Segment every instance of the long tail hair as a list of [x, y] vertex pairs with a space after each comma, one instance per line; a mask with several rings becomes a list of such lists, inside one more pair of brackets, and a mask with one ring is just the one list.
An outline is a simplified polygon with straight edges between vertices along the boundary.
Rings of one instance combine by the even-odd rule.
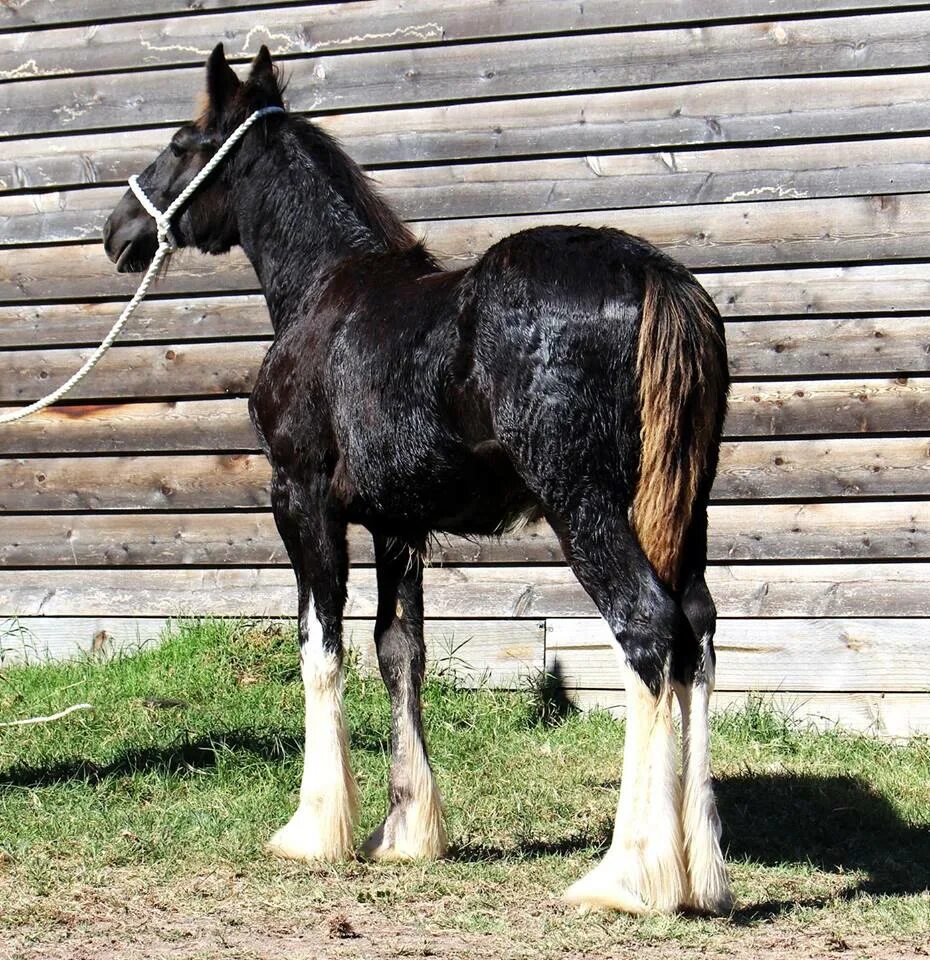
[[661, 579], [673, 590], [677, 588], [683, 554], [697, 499], [708, 491], [715, 472], [729, 381], [722, 323], [714, 302], [693, 276], [676, 265], [661, 263], [645, 267], [644, 293], [637, 356], [641, 427], [641, 460], [633, 507], [633, 525], [641, 546]]

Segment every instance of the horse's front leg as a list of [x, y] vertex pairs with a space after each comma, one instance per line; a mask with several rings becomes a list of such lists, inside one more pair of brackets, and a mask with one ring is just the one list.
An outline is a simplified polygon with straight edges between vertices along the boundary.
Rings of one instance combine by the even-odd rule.
[[299, 629], [301, 668], [305, 697], [305, 747], [299, 806], [289, 822], [275, 833], [268, 845], [271, 852], [288, 858], [311, 861], [336, 861], [354, 856], [353, 834], [358, 806], [356, 785], [351, 771], [347, 733], [343, 710], [343, 675], [342, 620], [348, 569], [345, 524], [328, 503], [309, 503], [302, 490], [291, 489], [286, 480], [276, 477], [273, 483], [273, 503], [276, 521], [294, 566], [299, 590]]
[[380, 672], [390, 694], [392, 713], [392, 752], [389, 786], [389, 807], [386, 818], [364, 845], [362, 854], [374, 859], [424, 859], [442, 857], [447, 845], [440, 799], [428, 759], [422, 726], [420, 694], [425, 668], [423, 628], [422, 566], [419, 559], [404, 544], [388, 543], [375, 536], [378, 588], [378, 607], [375, 635]]

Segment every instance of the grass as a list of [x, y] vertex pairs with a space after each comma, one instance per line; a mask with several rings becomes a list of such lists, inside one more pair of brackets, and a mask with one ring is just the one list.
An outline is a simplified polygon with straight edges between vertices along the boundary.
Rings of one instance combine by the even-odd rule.
[[[461, 690], [444, 677], [431, 676], [425, 691], [426, 728], [455, 848], [443, 863], [400, 866], [349, 864], [321, 869], [269, 859], [261, 844], [293, 811], [300, 771], [302, 696], [293, 637], [285, 627], [208, 621], [183, 623], [157, 648], [108, 661], [9, 667], [0, 672], [0, 719], [46, 714], [81, 700], [95, 708], [49, 725], [0, 729], [0, 956], [95, 956], [341, 956], [357, 931], [356, 956], [577, 956], [635, 947], [642, 956], [679, 955], [682, 948], [735, 955], [819, 956], [821, 952], [877, 957], [930, 947], [930, 741], [894, 745], [868, 738], [804, 731], [758, 702], [715, 720], [715, 767], [738, 908], [730, 918], [580, 916], [560, 905], [556, 895], [599, 855], [612, 826], [623, 737], [622, 725], [606, 714], [577, 715], [557, 708], [545, 685], [521, 693]], [[376, 826], [385, 808], [390, 712], [381, 682], [349, 670], [347, 701], [355, 766], [363, 799], [360, 839]], [[66, 933], [70, 952], [53, 952]]]

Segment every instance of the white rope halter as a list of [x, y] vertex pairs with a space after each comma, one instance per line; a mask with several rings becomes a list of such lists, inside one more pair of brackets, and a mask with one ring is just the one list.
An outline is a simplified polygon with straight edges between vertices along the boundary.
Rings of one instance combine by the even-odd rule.
[[163, 211], [159, 211], [143, 191], [135, 175], [129, 178], [129, 186], [142, 206], [155, 219], [158, 248], [137, 290], [96, 350], [68, 380], [48, 395], [26, 406], [0, 416], [0, 424], [13, 422], [26, 417], [56, 402], [83, 380], [99, 362], [115, 340], [122, 328], [144, 299], [162, 263], [177, 247], [170, 226], [172, 217], [222, 161], [233, 147], [259, 118], [268, 114], [285, 112], [281, 106], [269, 106], [256, 111], [241, 123], [175, 200]]

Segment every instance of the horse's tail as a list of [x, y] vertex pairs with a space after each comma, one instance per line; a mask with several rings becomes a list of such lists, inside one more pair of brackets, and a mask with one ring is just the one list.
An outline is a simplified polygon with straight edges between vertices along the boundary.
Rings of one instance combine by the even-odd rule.
[[673, 590], [677, 585], [686, 541], [697, 499], [707, 496], [716, 467], [729, 381], [722, 321], [712, 299], [692, 275], [683, 269], [660, 263], [647, 265], [637, 355], [641, 427], [641, 457], [632, 518], [639, 542], [660, 578]]

